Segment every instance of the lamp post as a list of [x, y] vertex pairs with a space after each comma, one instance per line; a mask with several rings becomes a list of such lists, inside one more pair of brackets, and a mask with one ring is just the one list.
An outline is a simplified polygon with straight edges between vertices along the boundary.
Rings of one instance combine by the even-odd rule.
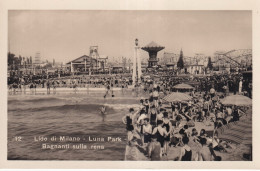
[[138, 39], [135, 39], [135, 49], [133, 59], [133, 71], [132, 75], [133, 85], [135, 85], [136, 81], [136, 48], [138, 45]]
[[136, 52], [137, 64], [138, 75], [137, 79], [138, 77], [138, 82], [142, 81], [141, 80], [142, 71], [141, 68], [141, 60], [139, 52], [140, 46], [139, 48], [138, 42], [137, 40], [136, 48]]

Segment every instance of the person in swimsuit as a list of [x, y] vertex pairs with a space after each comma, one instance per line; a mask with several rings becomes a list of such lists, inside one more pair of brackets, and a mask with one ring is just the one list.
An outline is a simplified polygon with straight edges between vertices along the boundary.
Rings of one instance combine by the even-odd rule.
[[47, 94], [50, 94], [50, 83], [48, 79], [46, 84], [47, 90]]
[[152, 158], [151, 159], [151, 161], [160, 161], [161, 159], [161, 145], [157, 140], [157, 135], [155, 134], [156, 135], [152, 135], [151, 140], [152, 138], [150, 145], [149, 143], [148, 152], [148, 157]]
[[153, 128], [155, 128], [157, 124], [157, 116], [155, 108], [155, 106], [153, 106], [151, 107], [150, 118], [150, 124], [151, 124]]
[[143, 131], [144, 119], [147, 118], [147, 114], [145, 113], [145, 109], [144, 111], [141, 107], [140, 110], [140, 114], [136, 122], [136, 123], [138, 127], [138, 130], [141, 134]]
[[196, 143], [199, 143], [200, 139], [198, 137], [198, 133], [195, 127], [194, 129], [193, 127], [192, 132], [190, 137], [190, 141], [191, 140]]
[[148, 115], [149, 111], [149, 100], [147, 99], [146, 98], [143, 104], [145, 106], [145, 110]]
[[161, 127], [165, 128], [168, 134], [169, 135], [165, 137], [164, 146], [164, 153], [167, 157], [168, 148], [169, 148], [170, 139], [170, 135], [172, 131], [172, 125], [168, 117], [168, 113], [166, 112], [164, 112], [163, 115], [164, 115], [163, 120], [163, 126]]
[[[157, 114], [156, 118], [157, 116], [157, 122], [160, 120], [162, 121], [163, 119], [164, 114], [163, 116], [164, 109], [161, 108], [159, 114]], [[157, 124], [158, 124], [159, 123], [157, 123]]]
[[157, 141], [160, 142], [161, 146], [161, 154], [164, 155], [164, 145], [165, 137], [169, 135], [169, 133], [167, 133], [166, 129], [162, 127], [163, 125], [163, 121], [161, 120], [157, 122], [158, 126], [154, 128], [153, 133], [151, 134], [155, 135], [156, 133], [157, 137]]
[[131, 108], [129, 109], [129, 113], [125, 116], [122, 118], [123, 123], [126, 124], [126, 128], [128, 137], [128, 143], [130, 142], [133, 137], [134, 125], [133, 127], [134, 114], [134, 110], [135, 109]]
[[144, 121], [144, 125], [142, 125], [143, 127], [142, 131], [143, 137], [143, 141], [145, 148], [149, 142], [151, 142], [152, 127], [149, 122], [149, 118], [145, 118]]
[[180, 161], [191, 161], [192, 157], [192, 152], [191, 147], [187, 144], [189, 143], [189, 139], [188, 137], [184, 137], [182, 140], [182, 141], [184, 145], [181, 149], [179, 160]]
[[149, 90], [149, 100], [152, 101], [153, 101], [153, 94], [152, 90]]
[[159, 103], [158, 105], [159, 94], [156, 88], [154, 88], [152, 95], [153, 95], [153, 99], [155, 103], [155, 106], [158, 107]]
[[54, 79], [52, 83], [53, 89], [53, 94], [57, 93], [56, 92], [56, 81]]
[[108, 94], [110, 90], [110, 82], [107, 82], [106, 87], [107, 90], [104, 96], [105, 99]]
[[179, 134], [183, 135], [181, 136], [184, 137], [189, 137], [190, 135], [189, 131], [188, 130], [188, 125], [184, 125], [183, 128], [180, 129]]
[[206, 138], [207, 136], [205, 129], [201, 129], [200, 134], [198, 137], [199, 139], [200, 142], [202, 138]]
[[102, 106], [100, 110], [102, 117], [102, 121], [104, 122], [107, 112], [106, 111], [106, 107], [104, 105], [103, 108]]

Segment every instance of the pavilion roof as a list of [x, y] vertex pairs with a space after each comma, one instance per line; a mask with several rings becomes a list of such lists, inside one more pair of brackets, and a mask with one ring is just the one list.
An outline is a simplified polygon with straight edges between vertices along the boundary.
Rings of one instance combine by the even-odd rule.
[[152, 50], [159, 51], [165, 48], [165, 47], [159, 45], [153, 41], [151, 42], [147, 45], [141, 48], [144, 49], [142, 50], [148, 51]]

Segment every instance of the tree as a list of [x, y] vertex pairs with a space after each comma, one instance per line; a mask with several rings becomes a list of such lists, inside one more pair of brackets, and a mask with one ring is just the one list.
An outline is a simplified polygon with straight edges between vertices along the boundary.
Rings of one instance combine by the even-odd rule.
[[19, 57], [15, 57], [13, 63], [15, 71], [16, 69], [17, 71], [19, 67], [18, 67], [20, 62], [19, 61]]
[[28, 57], [26, 59], [28, 66], [30, 63], [30, 61]]
[[127, 61], [126, 57], [122, 57], [122, 61], [123, 69], [126, 70]]
[[177, 67], [180, 69], [183, 69], [184, 67], [183, 54], [182, 50], [181, 50], [179, 59], [177, 63]]
[[25, 57], [23, 57], [23, 66], [25, 62]]
[[22, 58], [20, 54], [19, 56], [19, 67], [21, 67], [22, 63]]
[[32, 64], [32, 57], [30, 55], [30, 64]]
[[211, 57], [208, 58], [208, 63], [207, 68], [208, 66], [209, 70], [212, 70], [213, 69], [213, 65], [211, 59]]
[[8, 66], [12, 66], [14, 64], [15, 54], [13, 54], [9, 52], [8, 55]]

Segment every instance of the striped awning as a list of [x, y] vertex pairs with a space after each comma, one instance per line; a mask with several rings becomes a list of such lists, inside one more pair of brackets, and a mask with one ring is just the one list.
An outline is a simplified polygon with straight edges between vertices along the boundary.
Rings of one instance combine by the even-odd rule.
[[248, 118], [243, 120], [230, 123], [221, 127], [216, 130], [218, 138], [224, 140], [234, 142], [234, 143], [248, 145], [252, 145], [252, 119], [250, 118]]
[[167, 101], [168, 102], [179, 102], [192, 100], [192, 97], [184, 93], [174, 92], [164, 97], [163, 100]]
[[222, 100], [221, 101], [222, 104], [227, 105], [234, 105], [241, 106], [252, 105], [252, 99], [249, 98], [245, 96], [241, 95], [230, 95], [232, 96], [228, 96]]

